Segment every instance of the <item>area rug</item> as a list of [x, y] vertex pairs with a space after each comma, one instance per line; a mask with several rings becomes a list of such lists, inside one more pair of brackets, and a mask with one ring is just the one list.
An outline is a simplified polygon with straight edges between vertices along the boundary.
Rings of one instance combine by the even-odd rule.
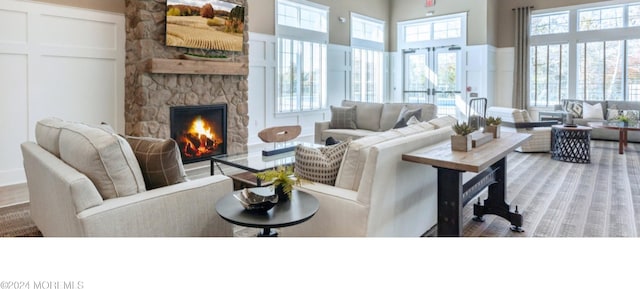
[[37, 237], [42, 235], [33, 222], [30, 217], [30, 213], [29, 202], [21, 204], [0, 208], [0, 237]]

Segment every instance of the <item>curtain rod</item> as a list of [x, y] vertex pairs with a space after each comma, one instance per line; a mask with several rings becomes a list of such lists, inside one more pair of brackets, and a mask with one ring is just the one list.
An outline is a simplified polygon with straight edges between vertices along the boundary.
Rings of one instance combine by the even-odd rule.
[[[512, 11], [514, 11], [519, 8], [524, 8], [527, 6], [524, 7], [512, 8]], [[533, 6], [528, 6], [528, 8], [532, 9], [535, 7]]]

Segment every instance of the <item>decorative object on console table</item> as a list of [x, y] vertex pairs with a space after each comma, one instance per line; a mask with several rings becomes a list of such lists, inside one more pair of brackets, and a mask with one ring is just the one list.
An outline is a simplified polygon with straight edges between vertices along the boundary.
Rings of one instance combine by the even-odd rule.
[[456, 122], [452, 127], [456, 134], [451, 136], [451, 149], [455, 151], [461, 151], [466, 152], [472, 150], [472, 139], [471, 132], [473, 131], [471, 127], [465, 122], [460, 123]]
[[296, 176], [295, 177], [293, 166], [281, 166], [274, 169], [261, 172], [257, 173], [256, 176], [263, 181], [270, 181], [274, 184], [271, 187], [278, 196], [278, 203], [290, 200], [292, 190], [294, 185], [299, 185], [302, 183], [302, 179]]
[[473, 131], [475, 132], [471, 133], [472, 145], [473, 148], [479, 147], [493, 140], [493, 135], [490, 133], [477, 131]]
[[496, 117], [490, 116], [486, 118], [486, 123], [485, 130], [484, 132], [493, 134], [493, 138], [500, 138], [500, 125], [502, 121], [500, 117]]

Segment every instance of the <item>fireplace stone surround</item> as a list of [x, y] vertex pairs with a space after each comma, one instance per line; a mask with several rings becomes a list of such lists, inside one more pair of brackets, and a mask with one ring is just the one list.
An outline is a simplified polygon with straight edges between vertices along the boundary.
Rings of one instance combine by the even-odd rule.
[[[130, 135], [163, 138], [170, 138], [170, 107], [177, 106], [209, 105], [220, 103], [227, 103], [227, 152], [233, 154], [247, 151], [249, 118], [248, 113], [248, 84], [247, 75], [166, 74], [150, 73], [147, 64], [151, 58], [178, 59], [184, 52], [191, 52], [190, 49], [165, 46], [165, 0], [125, 0], [126, 9], [125, 16], [126, 20], [125, 105], [125, 134]], [[236, 0], [235, 2], [245, 6], [244, 47], [242, 53], [227, 53], [234, 61], [248, 65], [248, 8], [246, 0]]]

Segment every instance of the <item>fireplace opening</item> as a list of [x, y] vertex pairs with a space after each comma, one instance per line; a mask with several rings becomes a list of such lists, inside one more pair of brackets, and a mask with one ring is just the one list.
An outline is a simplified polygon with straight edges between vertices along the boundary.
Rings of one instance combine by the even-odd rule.
[[170, 107], [170, 128], [171, 136], [177, 143], [181, 153], [183, 163], [190, 163], [205, 160], [212, 156], [217, 155], [226, 154], [227, 114], [227, 104], [215, 104], [213, 105], [187, 106]]

